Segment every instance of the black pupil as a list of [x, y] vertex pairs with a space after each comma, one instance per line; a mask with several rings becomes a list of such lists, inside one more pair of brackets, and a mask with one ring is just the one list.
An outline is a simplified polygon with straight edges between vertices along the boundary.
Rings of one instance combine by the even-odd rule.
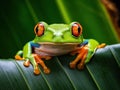
[[80, 30], [80, 26], [78, 26], [78, 33], [80, 33], [81, 29]]
[[38, 25], [36, 28], [36, 33], [38, 33]]

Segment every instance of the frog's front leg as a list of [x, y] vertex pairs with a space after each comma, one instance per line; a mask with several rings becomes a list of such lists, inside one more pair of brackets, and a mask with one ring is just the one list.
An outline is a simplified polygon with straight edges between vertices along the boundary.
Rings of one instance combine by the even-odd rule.
[[40, 56], [36, 54], [32, 54], [29, 56], [30, 57], [25, 59], [18, 55], [15, 56], [15, 59], [19, 60], [23, 59], [26, 61], [22, 64], [24, 64], [24, 66], [29, 67], [30, 63], [31, 62], [34, 68], [34, 74], [38, 75], [39, 73], [40, 75], [40, 71], [38, 65], [39, 63], [41, 65], [44, 71], [44, 73], [49, 74], [50, 73], [50, 69], [47, 67], [42, 59], [46, 59], [47, 60], [51, 58], [52, 57], [40, 57]]
[[34, 53], [32, 50], [32, 48], [38, 47], [40, 46], [31, 42], [29, 42], [24, 46], [23, 51], [20, 51], [16, 54], [15, 59], [20, 60], [20, 59], [24, 59], [25, 60], [24, 65], [24, 66], [28, 67], [30, 64], [30, 62], [33, 66], [34, 70], [34, 74], [37, 74], [35, 75], [40, 74], [40, 70], [38, 66], [39, 63], [42, 67], [44, 71], [44, 73], [49, 74], [50, 72], [49, 68], [46, 66], [43, 60], [43, 59], [48, 60], [52, 58], [48, 56], [44, 56], [44, 57]]
[[44, 73], [49, 74], [50, 73], [50, 69], [47, 67], [42, 59], [42, 58], [46, 60], [48, 60], [52, 58], [48, 56], [42, 57], [38, 56], [40, 55], [34, 54], [35, 59], [37, 63], [41, 65], [44, 71]]
[[90, 40], [84, 40], [84, 42], [83, 42], [81, 47], [78, 47], [77, 51], [72, 52], [72, 54], [78, 53], [77, 57], [70, 63], [70, 68], [75, 68], [77, 64], [78, 69], [83, 69], [84, 68], [84, 64], [90, 61], [91, 58], [94, 54], [97, 48], [102, 48], [106, 45], [104, 43], [99, 45], [99, 44], [96, 40], [92, 39], [88, 39]]

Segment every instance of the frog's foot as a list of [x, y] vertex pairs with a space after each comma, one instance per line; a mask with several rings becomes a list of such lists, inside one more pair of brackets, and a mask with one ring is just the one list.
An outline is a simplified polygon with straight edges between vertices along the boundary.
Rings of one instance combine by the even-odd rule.
[[25, 65], [23, 66], [29, 67], [30, 66], [30, 62], [29, 59], [25, 59], [27, 60], [23, 63]]
[[15, 55], [15, 59], [18, 60], [23, 60], [25, 58], [23, 58], [19, 55]]
[[[32, 54], [34, 57], [37, 64], [38, 65], [39, 63], [42, 67], [44, 71], [44, 73], [49, 74], [50, 72], [50, 70], [45, 64], [39, 55], [36, 54]], [[37, 69], [39, 69], [37, 65], [34, 70], [34, 73], [37, 74], [38, 74], [39, 70]], [[47, 60], [51, 58], [49, 57], [44, 58], [47, 59]]]
[[98, 48], [103, 48], [107, 45], [104, 43], [100, 44], [97, 48], [100, 49]]
[[19, 50], [15, 56], [15, 59], [18, 60], [24, 60], [23, 56], [22, 58], [23, 54], [23, 51], [21, 50]]
[[86, 46], [88, 45], [84, 46], [80, 49], [78, 54], [76, 58], [70, 63], [70, 68], [72, 68], [72, 69], [76, 68], [76, 65], [79, 65], [77, 66], [79, 70], [80, 68], [80, 70], [84, 68], [84, 64], [86, 57], [88, 53], [88, 46]]
[[40, 74], [40, 70], [38, 66], [38, 63], [34, 68], [34, 73], [35, 75], [39, 75]]

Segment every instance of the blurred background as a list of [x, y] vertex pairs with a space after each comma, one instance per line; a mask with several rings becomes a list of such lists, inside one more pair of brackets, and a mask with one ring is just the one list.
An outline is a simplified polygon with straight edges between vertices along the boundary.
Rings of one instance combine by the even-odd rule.
[[33, 29], [36, 23], [40, 21], [44, 21], [48, 23], [48, 24], [57, 23], [64, 23], [68, 24], [73, 21], [77, 21], [80, 22], [83, 27], [83, 32], [84, 38], [93, 38], [97, 40], [101, 43], [104, 42], [109, 45], [119, 43], [120, 39], [120, 28], [119, 30], [120, 24], [120, 18], [119, 20], [120, 12], [119, 14], [120, 10], [119, 4], [120, 6], [120, 1], [118, 0], [69, 0], [21, 0], [0, 0], [0, 49], [0, 58], [13, 58], [17, 51], [21, 49], [23, 49], [22, 48], [26, 42], [33, 40], [35, 36], [34, 33]]

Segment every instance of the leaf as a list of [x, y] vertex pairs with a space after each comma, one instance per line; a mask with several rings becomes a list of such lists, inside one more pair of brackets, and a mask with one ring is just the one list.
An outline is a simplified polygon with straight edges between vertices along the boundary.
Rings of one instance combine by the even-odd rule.
[[[95, 56], [93, 60], [95, 61], [90, 64], [92, 64], [92, 68], [90, 65], [87, 65], [88, 70], [93, 78], [97, 85], [100, 90], [104, 90], [108, 89], [109, 90], [113, 89], [118, 90], [119, 86], [119, 79], [120, 81], [119, 77], [118, 79], [120, 71], [120, 67], [117, 65], [120, 64], [116, 62], [120, 59], [120, 58], [115, 58], [115, 57], [119, 57], [119, 55], [118, 54], [119, 54], [120, 50], [119, 45], [115, 45], [113, 46], [109, 46], [105, 48], [98, 51], [98, 53], [102, 53]], [[114, 54], [111, 51], [111, 47], [114, 51]], [[117, 52], [115, 48], [117, 47]], [[114, 55], [116, 53], [118, 53], [115, 56]], [[119, 73], [116, 73], [117, 72]]]
[[[69, 66], [70, 61], [74, 59], [75, 57], [69, 55], [65, 55], [57, 57], [53, 57], [52, 60], [47, 61], [45, 62], [47, 66], [51, 69], [51, 73], [47, 75], [43, 73], [41, 66], [41, 75], [35, 76], [33, 73], [33, 68], [31, 65], [28, 68], [23, 66], [23, 61], [16, 61], [13, 59], [1, 59], [0, 62], [0, 90], [6, 90], [10, 89], [15, 90], [29, 90], [50, 90], [64, 90], [62, 89], [69, 90], [93, 90], [98, 90], [96, 89], [103, 90], [119, 90], [120, 86], [120, 77], [119, 79], [120, 71], [119, 62], [120, 60], [119, 55], [118, 55], [120, 51], [120, 44], [116, 44], [116, 45], [105, 46], [107, 47], [100, 49], [97, 50], [90, 63], [86, 64], [86, 68], [85, 66], [84, 70], [80, 71], [76, 69], [70, 69]], [[112, 51], [111, 49], [112, 47]]]

